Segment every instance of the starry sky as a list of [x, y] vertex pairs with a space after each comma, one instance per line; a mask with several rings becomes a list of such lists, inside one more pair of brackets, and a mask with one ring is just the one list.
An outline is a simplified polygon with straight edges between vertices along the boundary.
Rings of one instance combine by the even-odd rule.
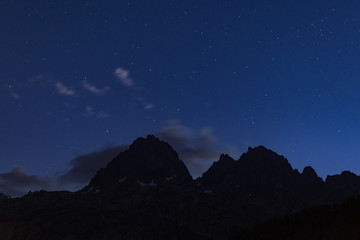
[[13, 195], [18, 195], [28, 189], [75, 189], [86, 184], [95, 168], [99, 168], [138, 137], [154, 134], [167, 141], [176, 149], [194, 177], [200, 176], [222, 152], [226, 152], [236, 159], [250, 146], [262, 145], [285, 156], [294, 168], [301, 170], [308, 165], [312, 165], [321, 177], [347, 170], [359, 173], [360, 139], [360, 28], [359, 1], [318, 0], [271, 1], [259, 0], [230, 1], [219, 0], [117, 1], [113, 0], [101, 1], [40, 1], [0, 0], [0, 191]]

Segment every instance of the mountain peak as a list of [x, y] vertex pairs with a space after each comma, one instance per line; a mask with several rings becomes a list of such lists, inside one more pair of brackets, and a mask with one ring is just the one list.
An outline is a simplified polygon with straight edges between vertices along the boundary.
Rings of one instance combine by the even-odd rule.
[[293, 170], [287, 159], [283, 156], [276, 153], [272, 151], [261, 145], [254, 148], [249, 147], [247, 152], [242, 154], [238, 161], [248, 169], [257, 170], [264, 169], [262, 170], [266, 172], [271, 171], [276, 172], [280, 171], [285, 172], [293, 171]]
[[145, 142], [149, 143], [151, 142], [153, 143], [158, 142], [158, 143], [162, 141], [157, 137], [155, 135], [149, 134], [146, 138], [142, 137], [138, 137], [133, 143], [132, 145], [139, 143], [143, 143]]
[[255, 147], [254, 148], [249, 146], [248, 148], [248, 152], [251, 151], [272, 151], [268, 149], [262, 145], [260, 145]]
[[151, 147], [162, 145], [163, 148], [166, 144], [167, 145], [166, 148], [167, 147], [171, 148], [172, 147], [165, 142], [161, 141], [160, 139], [153, 135], [149, 135], [145, 138], [141, 137], [138, 138], [130, 145], [129, 150], [137, 149], [138, 148], [142, 148], [146, 146], [153, 146]]
[[318, 178], [318, 176], [315, 170], [310, 166], [307, 166], [303, 169], [302, 174], [303, 176], [307, 178], [311, 178], [316, 179]]
[[247, 152], [242, 154], [243, 155], [239, 158], [241, 159], [245, 157], [250, 157], [248, 156], [254, 157], [260, 159], [276, 158], [280, 157], [281, 158], [285, 158], [281, 155], [279, 155], [271, 150], [261, 145], [260, 145], [253, 148], [249, 146]]
[[223, 163], [231, 163], [235, 162], [235, 160], [227, 154], [221, 154], [219, 159], [218, 163], [222, 162]]
[[83, 191], [99, 191], [112, 189], [129, 185], [133, 185], [143, 187], [152, 187], [164, 185], [169, 186], [183, 186], [181, 187], [191, 186], [194, 184], [192, 178], [183, 162], [179, 159], [177, 154], [171, 146], [153, 135], [149, 135], [145, 138], [138, 138], [130, 145], [129, 149], [121, 153], [108, 164], [105, 168], [100, 170]]
[[354, 173], [350, 171], [342, 171], [341, 176], [342, 176], [356, 177], [358, 176]]

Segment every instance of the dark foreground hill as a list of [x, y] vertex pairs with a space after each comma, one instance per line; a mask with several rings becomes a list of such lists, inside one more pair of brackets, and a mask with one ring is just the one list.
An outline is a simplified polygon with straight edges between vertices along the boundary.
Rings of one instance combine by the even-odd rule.
[[0, 201], [0, 239], [8, 240], [23, 239], [70, 239], [74, 240], [87, 239], [101, 240], [124, 239], [226, 239], [237, 234], [242, 229], [259, 225], [268, 220], [291, 214], [305, 208], [327, 204], [339, 203], [351, 196], [360, 195], [360, 181], [358, 176], [349, 172], [344, 172], [340, 175], [332, 176], [323, 181], [311, 167], [306, 167], [301, 173], [293, 169], [285, 158], [261, 146], [247, 150], [237, 161], [226, 155], [221, 155], [219, 161], [215, 162], [201, 178], [193, 180], [185, 166], [171, 146], [152, 135], [145, 138], [138, 138], [127, 151], [122, 152], [92, 178], [89, 185], [77, 192], [48, 192], [42, 191], [28, 194], [22, 198], [12, 199], [4, 199]]
[[261, 226], [250, 229], [245, 229], [231, 239], [248, 240], [319, 240], [360, 239], [360, 197], [353, 197], [340, 205], [322, 206], [310, 208], [280, 219], [269, 221]]

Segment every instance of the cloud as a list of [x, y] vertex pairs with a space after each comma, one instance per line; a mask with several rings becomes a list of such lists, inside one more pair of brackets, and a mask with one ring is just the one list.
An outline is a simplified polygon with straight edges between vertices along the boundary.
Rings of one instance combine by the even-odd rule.
[[96, 173], [99, 169], [104, 167], [115, 157], [121, 152], [129, 148], [127, 147], [129, 146], [121, 145], [120, 146], [110, 147], [102, 150], [79, 156], [70, 161], [69, 166], [70, 164], [70, 169], [65, 173], [58, 178], [59, 184], [63, 186], [67, 185], [78, 189], [82, 187], [88, 183], [92, 177], [94, 177]]
[[129, 77], [130, 73], [129, 71], [120, 67], [118, 68], [116, 68], [114, 72], [114, 76], [121, 81], [124, 86], [129, 87], [133, 86], [134, 84], [134, 83], [133, 79]]
[[0, 192], [1, 192], [7, 195], [13, 196], [20, 196], [26, 193], [30, 190], [32, 191], [41, 189], [48, 190], [56, 190], [56, 185], [54, 179], [48, 176], [42, 178], [34, 175], [29, 175], [24, 168], [19, 166], [15, 166], [10, 172], [0, 174]]
[[146, 99], [142, 97], [137, 97], [139, 98], [135, 99], [143, 105], [143, 109], [145, 110], [149, 110], [155, 108], [155, 104], [150, 103], [146, 101]]
[[19, 100], [20, 99], [20, 95], [18, 93], [14, 92], [10, 92], [10, 94], [13, 98], [15, 100]]
[[94, 116], [98, 118], [109, 118], [107, 117], [111, 116], [103, 111], [99, 111], [96, 115], [97, 110], [96, 112], [93, 107], [88, 105], [88, 106], [85, 107], [85, 115], [86, 117], [90, 117]]
[[154, 108], [156, 106], [153, 104], [146, 104], [144, 107], [145, 110], [149, 110]]
[[17, 92], [15, 92], [15, 86], [12, 84], [2, 84], [2, 86], [0, 86], [1, 87], [2, 87], [7, 90], [10, 96], [15, 100], [19, 100], [21, 98], [19, 93]]
[[93, 107], [89, 106], [86, 106], [85, 108], [86, 116], [88, 116], [89, 117], [94, 115], [94, 112]]
[[97, 118], [108, 118], [109, 116], [110, 115], [102, 111], [101, 111], [97, 114]]
[[99, 151], [86, 154], [76, 157], [69, 162], [69, 169], [60, 175], [51, 177], [49, 176], [41, 177], [33, 175], [29, 175], [25, 169], [19, 166], [15, 166], [10, 172], [2, 173], [0, 175], [0, 193], [3, 193], [12, 197], [22, 196], [30, 191], [45, 190], [51, 191], [56, 190], [67, 190], [76, 191], [88, 184], [91, 178], [95, 176], [96, 172], [100, 169], [104, 167], [115, 157], [121, 152], [129, 148], [126, 144], [118, 146], [108, 147]]
[[54, 84], [59, 94], [64, 95], [71, 96], [75, 95], [75, 91], [70, 89], [65, 85], [61, 82], [55, 82], [55, 84]]
[[111, 88], [109, 86], [103, 87], [105, 88], [100, 89], [95, 86], [90, 84], [87, 80], [83, 80], [85, 81], [82, 81], [82, 86], [87, 90], [92, 93], [96, 95], [105, 95]]
[[208, 127], [199, 129], [198, 130], [189, 128], [181, 124], [181, 122], [176, 120], [167, 122], [169, 123], [164, 128], [156, 134], [163, 140], [169, 143], [177, 152], [180, 158], [187, 166], [192, 176], [195, 177], [200, 176], [212, 163], [214, 161], [218, 160], [220, 153], [225, 152], [227, 149], [219, 146], [215, 137], [213, 136], [211, 128]]
[[28, 78], [28, 82], [36, 82], [40, 81], [44, 79], [43, 75], [40, 73], [36, 75], [36, 76]]

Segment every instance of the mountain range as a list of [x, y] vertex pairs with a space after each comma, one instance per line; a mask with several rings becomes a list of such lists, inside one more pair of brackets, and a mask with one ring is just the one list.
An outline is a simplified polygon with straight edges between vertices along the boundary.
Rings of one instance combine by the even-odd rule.
[[153, 135], [136, 139], [129, 148], [118, 155], [92, 178], [87, 186], [76, 192], [59, 191], [55, 192], [38, 191], [19, 198], [10, 198], [0, 194], [0, 239], [55, 239], [71, 239], [75, 240], [86, 239], [214, 239], [227, 239], [233, 237], [240, 237], [246, 239], [242, 229], [258, 226], [267, 221], [298, 213], [305, 209], [327, 205], [339, 204], [351, 197], [360, 195], [360, 177], [346, 170], [339, 175], [329, 176], [323, 181], [310, 166], [304, 168], [301, 173], [290, 165], [286, 158], [262, 146], [250, 148], [237, 161], [226, 154], [222, 154], [219, 159], [198, 179], [193, 180], [186, 167], [173, 148]]

